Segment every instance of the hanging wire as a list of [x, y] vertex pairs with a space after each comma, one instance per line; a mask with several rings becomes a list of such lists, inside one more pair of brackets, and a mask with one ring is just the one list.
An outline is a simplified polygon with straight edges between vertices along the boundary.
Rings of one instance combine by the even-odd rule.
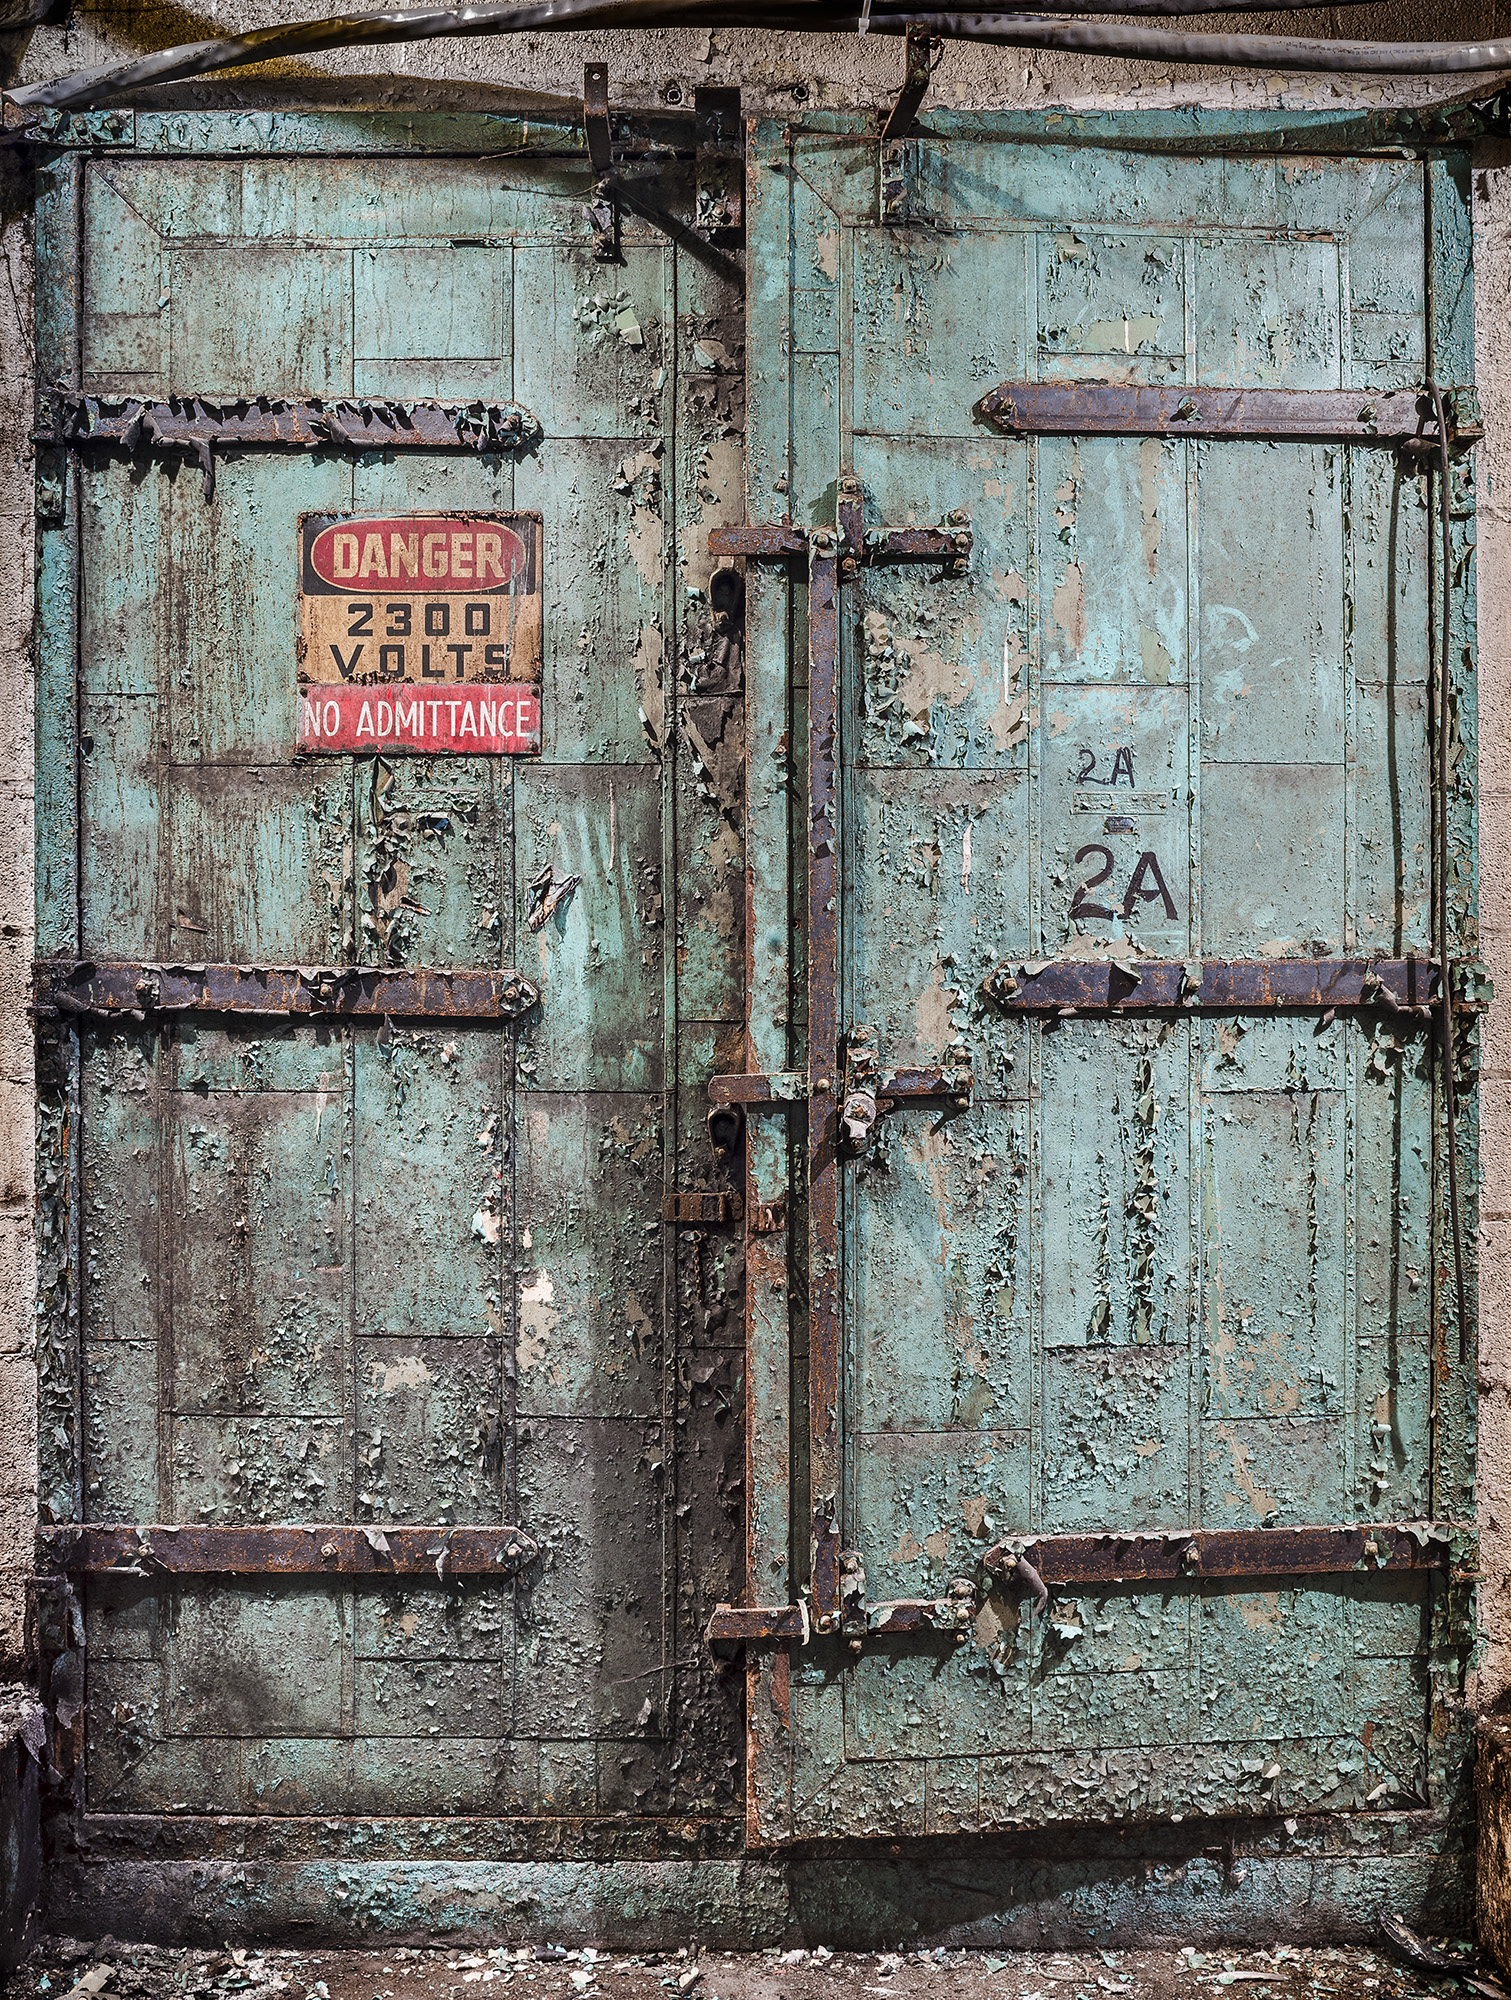
[[1437, 674], [1436, 895], [1436, 943], [1439, 968], [1440, 1008], [1439, 1014], [1450, 1219], [1455, 1276], [1460, 1366], [1466, 1363], [1471, 1349], [1457, 1162], [1457, 1117], [1449, 885], [1449, 717], [1451, 618], [1451, 561], [1450, 456], [1443, 394], [1433, 380], [1426, 386], [1432, 399], [1438, 431], [1439, 462], [1438, 475], [1441, 542], [1441, 631]]
[[[1397, 43], [1221, 33], [1182, 33], [1121, 21], [1114, 23], [1030, 12], [960, 13], [897, 5], [894, 0], [873, 0], [862, 14], [846, 0], [842, 10], [821, 3], [727, 6], [715, 0], [543, 0], [537, 5], [509, 6], [486, 3], [459, 8], [403, 9], [347, 15], [181, 46], [9, 91], [6, 101], [23, 109], [81, 109], [121, 92], [241, 66], [343, 48], [524, 31], [534, 33], [633, 26], [763, 28], [789, 33], [857, 33], [903, 35], [910, 24], [954, 40], [1041, 50], [1062, 50], [1168, 63], [1285, 71], [1417, 76], [1475, 74], [1511, 69], [1511, 41]], [[1300, 8], [1306, 0], [1090, 0], [1082, 12], [1144, 12], [1169, 16], [1262, 7], [1267, 11]]]

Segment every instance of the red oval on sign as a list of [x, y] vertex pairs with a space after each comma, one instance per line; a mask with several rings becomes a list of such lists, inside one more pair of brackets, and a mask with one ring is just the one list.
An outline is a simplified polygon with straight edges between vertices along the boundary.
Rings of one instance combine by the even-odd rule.
[[337, 590], [404, 591], [419, 594], [483, 594], [506, 591], [512, 579], [528, 571], [528, 551], [521, 535], [497, 520], [475, 517], [383, 517], [340, 521], [324, 528], [314, 539], [309, 559], [316, 576]]

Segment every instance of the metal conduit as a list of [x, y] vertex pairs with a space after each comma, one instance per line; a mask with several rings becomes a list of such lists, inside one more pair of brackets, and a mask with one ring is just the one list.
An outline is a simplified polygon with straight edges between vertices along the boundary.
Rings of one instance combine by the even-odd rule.
[[[541, 5], [422, 8], [346, 15], [172, 48], [10, 91], [5, 100], [21, 109], [82, 109], [121, 92], [234, 67], [342, 48], [521, 31], [536, 33], [606, 27], [675, 26], [775, 29], [787, 34], [859, 32], [863, 16], [811, 6], [708, 4], [708, 0], [541, 0]], [[951, 39], [1030, 49], [1075, 51], [1175, 64], [1406, 76], [1477, 74], [1511, 69], [1511, 41], [1397, 43], [1221, 33], [1184, 33], [1134, 24], [1030, 13], [960, 13], [884, 4], [872, 8], [864, 23], [871, 34], [903, 35], [910, 24]], [[1171, 14], [1213, 12], [1213, 0], [1130, 0], [1140, 10]], [[1128, 9], [1117, 0], [1090, 0], [1094, 7]], [[1241, 7], [1273, 6], [1276, 0], [1237, 0]], [[1281, 5], [1300, 6], [1305, 0], [1281, 0]]]

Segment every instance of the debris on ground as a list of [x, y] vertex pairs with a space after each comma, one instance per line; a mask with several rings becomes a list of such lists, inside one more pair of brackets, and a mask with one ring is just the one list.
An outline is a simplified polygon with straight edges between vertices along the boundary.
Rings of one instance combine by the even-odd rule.
[[1425, 1941], [1398, 1922], [1383, 1924], [1379, 1949], [1275, 1946], [1267, 1950], [1188, 1946], [1180, 1950], [1028, 1952], [918, 1948], [856, 1954], [807, 1944], [738, 1955], [684, 1947], [674, 1952], [623, 1953], [550, 1944], [450, 1944], [367, 1951], [228, 1947], [220, 1952], [52, 1938], [43, 1940], [9, 1982], [3, 2000], [223, 2000], [482, 2000], [481, 1989], [520, 1985], [532, 2000], [861, 2000], [931, 2000], [947, 1992], [951, 2000], [1219, 2000], [1220, 1989], [1235, 1987], [1249, 2000], [1508, 2000], [1499, 1973], [1468, 1940]]

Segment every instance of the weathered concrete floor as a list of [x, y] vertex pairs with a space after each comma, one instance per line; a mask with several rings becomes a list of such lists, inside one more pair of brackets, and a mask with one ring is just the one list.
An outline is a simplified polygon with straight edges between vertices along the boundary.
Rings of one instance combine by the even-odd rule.
[[1425, 2000], [1428, 1995], [1504, 2000], [1488, 1967], [1478, 1976], [1466, 1941], [1464, 1979], [1421, 1973], [1365, 1948], [1217, 1952], [1135, 1951], [995, 1955], [962, 1951], [859, 1954], [801, 1950], [741, 1955], [692, 1953], [628, 1956], [536, 1946], [482, 1950], [392, 1948], [376, 1952], [237, 1949], [220, 1953], [110, 1944], [87, 1946], [56, 1939], [44, 1941], [10, 1983], [4, 2000], [153, 2000], [181, 1995], [200, 2000], [478, 2000], [512, 1986], [531, 2000], [863, 2000], [937, 2000], [1113, 2000], [1227, 2000], [1291, 2000]]

